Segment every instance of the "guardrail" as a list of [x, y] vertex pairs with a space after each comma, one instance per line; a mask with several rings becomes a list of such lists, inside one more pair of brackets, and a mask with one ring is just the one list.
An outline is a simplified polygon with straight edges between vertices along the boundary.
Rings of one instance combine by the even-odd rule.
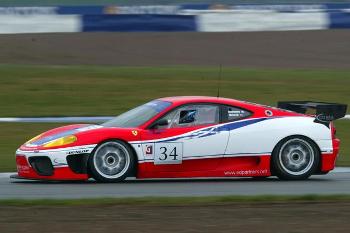
[[138, 5], [134, 6], [126, 5], [117, 6], [113, 5], [104, 6], [88, 5], [83, 6], [31, 7], [0, 7], [0, 33], [4, 34], [17, 33], [38, 33], [61, 32], [107, 32], [116, 31], [123, 32], [146, 31], [199, 31], [203, 32], [244, 31], [268, 31], [291, 30], [313, 30], [343, 28], [350, 28], [350, 3], [336, 4], [328, 4], [254, 4], [231, 5], [221, 4], [191, 4], [169, 5]]

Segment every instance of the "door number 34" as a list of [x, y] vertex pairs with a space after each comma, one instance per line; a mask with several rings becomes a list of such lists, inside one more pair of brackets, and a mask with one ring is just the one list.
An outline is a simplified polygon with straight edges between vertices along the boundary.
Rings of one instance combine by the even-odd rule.
[[177, 164], [182, 163], [182, 143], [155, 143], [155, 154], [154, 163], [157, 164]]

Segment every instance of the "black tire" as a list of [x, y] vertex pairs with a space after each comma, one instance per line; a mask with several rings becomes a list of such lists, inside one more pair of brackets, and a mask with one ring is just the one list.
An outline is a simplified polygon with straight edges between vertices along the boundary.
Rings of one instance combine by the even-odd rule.
[[104, 142], [97, 146], [91, 154], [88, 161], [88, 169], [91, 175], [96, 181], [101, 182], [121, 182], [131, 174], [133, 174], [135, 169], [135, 157], [132, 150], [128, 144], [122, 141], [118, 140], [112, 140]]
[[272, 155], [271, 162], [272, 173], [282, 180], [304, 180], [308, 178], [317, 171], [320, 161], [320, 153], [317, 146], [313, 141], [308, 138], [301, 136], [292, 136], [284, 139], [278, 143], [273, 151]]

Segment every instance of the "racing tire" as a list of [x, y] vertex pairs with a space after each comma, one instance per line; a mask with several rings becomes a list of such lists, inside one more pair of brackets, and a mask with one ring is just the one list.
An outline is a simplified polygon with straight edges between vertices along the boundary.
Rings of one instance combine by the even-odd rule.
[[124, 180], [131, 174], [133, 174], [135, 167], [135, 158], [134, 154], [132, 150], [128, 144], [122, 141], [118, 140], [114, 140], [112, 141], [107, 141], [102, 143], [96, 147], [89, 157], [88, 164], [88, 169], [90, 174], [96, 181], [105, 183], [120, 182]]
[[315, 143], [311, 140], [305, 137], [301, 136], [292, 136], [284, 139], [278, 143], [273, 151], [272, 155], [271, 162], [272, 173], [282, 180], [304, 180], [308, 178], [317, 171], [320, 161], [320, 153]]

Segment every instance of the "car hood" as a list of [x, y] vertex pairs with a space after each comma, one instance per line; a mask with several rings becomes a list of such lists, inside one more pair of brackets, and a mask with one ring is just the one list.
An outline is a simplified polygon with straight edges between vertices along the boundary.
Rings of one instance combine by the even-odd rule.
[[[75, 125], [70, 125], [57, 128], [47, 131], [35, 137], [21, 146], [19, 150], [29, 151], [33, 151], [62, 148], [97, 144], [103, 141], [108, 140], [118, 139], [126, 141], [136, 141], [140, 139], [139, 128], [127, 128], [109, 127], [105, 127], [101, 125], [81, 124]], [[73, 135], [77, 137], [76, 141], [70, 144], [54, 147], [45, 148], [44, 145], [49, 142], [69, 135]]]
[[26, 143], [25, 146], [29, 146], [34, 147], [43, 145], [49, 142], [57, 139], [60, 138], [71, 135], [75, 135], [81, 132], [85, 132], [98, 129], [104, 127], [100, 125], [98, 125], [78, 124], [76, 125], [70, 125], [53, 129], [46, 132], [37, 136], [37, 137]]

